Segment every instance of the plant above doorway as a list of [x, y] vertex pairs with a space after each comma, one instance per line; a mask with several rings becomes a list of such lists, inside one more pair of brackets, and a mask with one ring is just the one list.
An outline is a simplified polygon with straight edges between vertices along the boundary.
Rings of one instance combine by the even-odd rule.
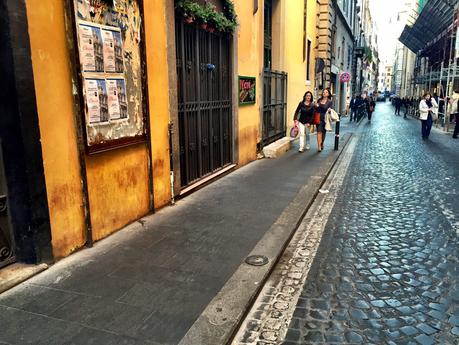
[[233, 33], [237, 26], [237, 16], [235, 11], [233, 2], [230, 0], [224, 0], [223, 9], [223, 13], [217, 11], [214, 5], [208, 3], [204, 6], [202, 6], [192, 0], [175, 0], [175, 9], [184, 17], [185, 22], [189, 24], [197, 21], [202, 28], [210, 32], [217, 31], [229, 33]]
[[370, 64], [373, 60], [373, 53], [371, 48], [369, 47], [365, 47], [364, 50], [364, 56], [365, 60], [369, 62]]

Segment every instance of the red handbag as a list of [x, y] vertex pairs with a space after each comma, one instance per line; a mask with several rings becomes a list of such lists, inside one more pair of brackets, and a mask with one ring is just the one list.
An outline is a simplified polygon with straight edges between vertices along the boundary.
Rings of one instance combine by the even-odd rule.
[[313, 118], [313, 124], [318, 125], [320, 124], [320, 114], [319, 112], [315, 112]]

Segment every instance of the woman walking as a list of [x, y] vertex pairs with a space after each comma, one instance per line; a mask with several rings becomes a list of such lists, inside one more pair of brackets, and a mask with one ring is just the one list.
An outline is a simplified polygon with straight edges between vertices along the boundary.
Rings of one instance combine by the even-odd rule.
[[438, 110], [438, 105], [435, 99], [431, 97], [431, 93], [426, 93], [423, 97], [419, 104], [420, 118], [422, 125], [422, 139], [427, 140], [429, 136], [432, 126], [434, 113], [435, 115]]
[[328, 88], [323, 91], [321, 98], [317, 101], [316, 111], [320, 113], [320, 124], [317, 125], [317, 136], [318, 152], [322, 151], [324, 147], [324, 143], [326, 135], [326, 114], [331, 111], [332, 105], [333, 104], [332, 100], [332, 96], [330, 91]]
[[458, 139], [459, 131], [459, 89], [455, 90], [449, 102], [450, 104], [450, 114], [455, 117], [455, 126], [452, 138], [454, 139]]
[[310, 150], [310, 129], [313, 122], [314, 110], [313, 96], [311, 92], [307, 91], [304, 95], [303, 100], [299, 104], [295, 112], [294, 121], [298, 124], [300, 136], [300, 145], [299, 152], [304, 152], [305, 144], [306, 142], [306, 150]]
[[369, 96], [367, 92], [364, 92], [364, 100], [366, 107], [368, 121], [371, 122], [372, 114], [374, 112], [376, 104], [372, 97]]

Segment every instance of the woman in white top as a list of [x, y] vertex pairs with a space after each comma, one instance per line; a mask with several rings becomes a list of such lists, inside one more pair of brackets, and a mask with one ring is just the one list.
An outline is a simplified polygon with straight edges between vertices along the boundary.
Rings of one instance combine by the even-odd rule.
[[438, 113], [438, 105], [434, 98], [432, 98], [430, 93], [426, 93], [421, 101], [419, 105], [420, 115], [420, 119], [422, 123], [422, 139], [425, 140], [429, 137], [433, 121], [433, 116]]

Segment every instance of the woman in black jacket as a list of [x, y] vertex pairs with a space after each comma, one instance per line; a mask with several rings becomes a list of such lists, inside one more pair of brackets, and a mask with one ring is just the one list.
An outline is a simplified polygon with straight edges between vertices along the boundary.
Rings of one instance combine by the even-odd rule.
[[306, 141], [306, 150], [310, 150], [310, 127], [313, 123], [314, 109], [313, 96], [311, 92], [307, 91], [304, 95], [303, 100], [299, 104], [295, 112], [294, 120], [297, 124], [299, 128], [300, 138], [300, 145], [299, 152], [304, 152], [305, 144]]
[[317, 136], [318, 152], [321, 152], [324, 148], [324, 143], [326, 135], [326, 114], [330, 112], [333, 106], [332, 95], [330, 89], [327, 88], [323, 90], [322, 95], [317, 102], [316, 110], [320, 115], [320, 124], [317, 125]]

